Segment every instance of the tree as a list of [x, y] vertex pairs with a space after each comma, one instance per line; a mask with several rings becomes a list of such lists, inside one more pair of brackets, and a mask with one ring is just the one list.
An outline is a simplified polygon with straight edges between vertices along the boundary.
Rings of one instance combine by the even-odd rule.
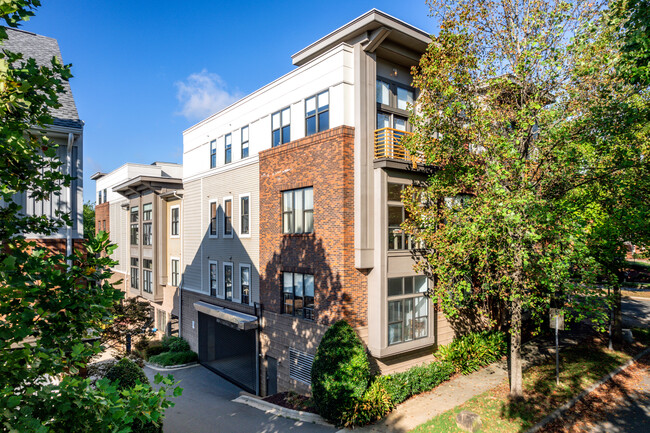
[[103, 329], [102, 334], [102, 341], [104, 345], [119, 350], [123, 350], [127, 343], [128, 336], [137, 337], [141, 340], [154, 335], [152, 328], [151, 306], [148, 302], [140, 300], [139, 298], [127, 298], [113, 305], [112, 312], [113, 319], [108, 326]]
[[[62, 65], [55, 57], [49, 66], [39, 65], [32, 59], [24, 59], [21, 54], [2, 49], [0, 53], [0, 129], [0, 185], [0, 290], [0, 373], [3, 380], [0, 389], [0, 431], [44, 431], [99, 432], [128, 431], [133, 422], [157, 422], [171, 402], [165, 397], [173, 378], [156, 378], [164, 385], [156, 392], [149, 386], [141, 386], [128, 391], [121, 391], [104, 379], [92, 386], [90, 380], [79, 377], [77, 373], [101, 348], [98, 343], [89, 343], [87, 338], [111, 321], [110, 308], [124, 296], [108, 282], [115, 262], [106, 255], [115, 249], [105, 234], [87, 240], [84, 252], [77, 251], [69, 258], [56, 251], [41, 248], [24, 238], [23, 233], [51, 234], [55, 229], [71, 222], [69, 216], [60, 213], [53, 219], [23, 215], [13, 195], [24, 193], [40, 201], [58, 193], [63, 185], [69, 185], [70, 178], [60, 173], [61, 161], [56, 159], [56, 145], [41, 134], [52, 121], [50, 109], [59, 106], [58, 99], [63, 90], [62, 83], [71, 76], [69, 65]], [[15, 0], [1, 3], [0, 16], [8, 27], [17, 27], [21, 21], [29, 18], [40, 4], [38, 0]], [[7, 38], [6, 30], [0, 26], [0, 43]]]
[[[592, 31], [603, 23], [604, 4], [567, 1], [532, 2], [524, 0], [434, 1], [430, 2], [432, 14], [441, 18], [441, 28], [414, 72], [414, 84], [421, 90], [411, 120], [415, 133], [404, 142], [411, 154], [421, 154], [433, 171], [426, 183], [406, 191], [403, 196], [410, 217], [404, 227], [424, 247], [417, 267], [435, 277], [434, 296], [447, 316], [458, 315], [464, 308], [481, 306], [492, 300], [501, 300], [509, 315], [504, 326], [510, 333], [509, 350], [510, 388], [512, 397], [522, 397], [521, 333], [523, 311], [529, 311], [538, 324], [551, 304], [562, 306], [571, 297], [570, 312], [580, 319], [590, 314], [597, 324], [603, 325], [607, 317], [601, 312], [603, 299], [592, 283], [599, 267], [588, 249], [586, 234], [591, 224], [581, 209], [584, 187], [597, 184], [613, 173], [630, 169], [621, 147], [609, 148], [606, 141], [614, 130], [606, 131], [593, 122], [602, 121], [602, 104], [625, 101], [626, 91], [606, 63], [618, 58], [621, 46], [607, 27], [610, 45], [604, 45]], [[625, 126], [614, 135], [622, 144], [629, 131]], [[618, 117], [629, 118], [629, 111], [619, 110]]]
[[83, 204], [83, 218], [84, 238], [88, 239], [94, 235], [95, 231], [95, 207], [93, 202], [89, 201]]

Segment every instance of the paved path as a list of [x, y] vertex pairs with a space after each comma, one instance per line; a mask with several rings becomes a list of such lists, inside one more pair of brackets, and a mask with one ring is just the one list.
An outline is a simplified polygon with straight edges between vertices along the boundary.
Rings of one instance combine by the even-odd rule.
[[[183, 394], [174, 400], [175, 406], [166, 410], [164, 425], [164, 433], [250, 433], [261, 432], [265, 433], [282, 432], [312, 432], [317, 433], [334, 432], [335, 429], [313, 424], [300, 422], [267, 414], [260, 410], [238, 403], [231, 402], [234, 398], [238, 397], [240, 389], [201, 366], [189, 368], [171, 372], [183, 390]], [[145, 366], [145, 372], [151, 381], [157, 372]]]

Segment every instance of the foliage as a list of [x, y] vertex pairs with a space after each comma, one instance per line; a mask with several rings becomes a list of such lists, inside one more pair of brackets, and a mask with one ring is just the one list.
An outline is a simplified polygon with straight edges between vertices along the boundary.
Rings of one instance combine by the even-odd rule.
[[362, 426], [379, 420], [389, 413], [395, 407], [388, 393], [382, 386], [380, 382], [374, 382], [368, 388], [361, 399], [357, 400], [352, 408], [346, 411], [342, 415], [341, 424], [346, 427]]
[[364, 395], [370, 379], [370, 367], [364, 346], [354, 330], [348, 323], [342, 320], [331, 325], [324, 335], [320, 343], [312, 365], [312, 373], [311, 378], [313, 399], [320, 415], [331, 422], [341, 424], [343, 413], [350, 410]]
[[148, 361], [154, 364], [163, 366], [167, 366], [180, 365], [198, 361], [198, 355], [194, 352], [189, 350], [187, 351], [171, 351], [163, 352], [159, 354], [155, 355], [149, 357]]
[[151, 345], [145, 349], [144, 353], [147, 360], [151, 357], [167, 351], [162, 345], [156, 344], [158, 345]]
[[483, 366], [490, 364], [502, 358], [507, 352], [507, 346], [504, 333], [499, 331], [481, 331], [483, 332], [470, 333], [454, 339], [449, 345], [439, 347], [435, 355], [439, 359], [453, 364], [457, 371], [465, 375], [478, 370]]
[[118, 382], [118, 389], [129, 389], [134, 387], [138, 382], [142, 384], [150, 384], [143, 370], [136, 364], [127, 358], [123, 358], [109, 369], [105, 377], [112, 382]]
[[83, 222], [84, 238], [88, 239], [90, 237], [95, 233], [95, 207], [93, 202], [89, 201], [83, 204]]
[[190, 349], [189, 343], [181, 337], [175, 336], [164, 336], [162, 340], [162, 346], [165, 351], [178, 352], [182, 352], [189, 351]]
[[454, 371], [454, 366], [448, 362], [441, 361], [413, 367], [406, 371], [390, 375], [378, 376], [374, 382], [378, 382], [389, 394], [394, 405], [400, 404], [412, 396], [424, 392], [429, 391], [450, 378]]
[[133, 344], [137, 345], [141, 340], [145, 340], [154, 334], [151, 327], [152, 322], [151, 313], [151, 305], [147, 302], [138, 297], [134, 297], [121, 300], [114, 305], [111, 311], [112, 319], [110, 323], [104, 328], [101, 336], [103, 345], [123, 352], [126, 347], [127, 336], [130, 335], [139, 339]]

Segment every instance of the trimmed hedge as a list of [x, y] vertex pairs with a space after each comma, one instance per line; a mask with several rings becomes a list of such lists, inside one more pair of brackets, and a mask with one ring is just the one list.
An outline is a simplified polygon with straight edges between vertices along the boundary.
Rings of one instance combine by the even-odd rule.
[[190, 351], [190, 345], [186, 340], [181, 337], [173, 336], [164, 336], [161, 343], [164, 351], [177, 352], [185, 352]]
[[339, 321], [332, 325], [325, 333], [320, 343], [313, 362], [311, 379], [313, 400], [320, 415], [329, 421], [338, 425], [343, 423], [343, 414], [352, 411], [356, 405], [364, 396], [370, 380], [370, 367], [364, 346], [352, 327], [346, 321]]
[[169, 366], [185, 364], [197, 361], [199, 356], [194, 352], [190, 350], [182, 352], [174, 352], [170, 351], [161, 353], [150, 357], [149, 362], [163, 366]]
[[482, 367], [497, 361], [503, 357], [507, 351], [507, 346], [505, 334], [499, 331], [482, 331], [484, 332], [470, 333], [455, 339], [448, 346], [440, 346], [435, 355], [438, 359], [452, 363], [456, 369], [458, 371], [465, 375], [478, 370]]
[[157, 355], [166, 351], [164, 347], [161, 345], [152, 345], [154, 346], [150, 346], [145, 349], [145, 359], [149, 360], [150, 357]]
[[149, 382], [144, 372], [136, 363], [127, 358], [123, 358], [110, 368], [107, 372], [105, 377], [112, 382], [118, 382], [118, 389], [129, 389], [134, 387], [137, 381], [148, 386]]
[[443, 382], [449, 379], [455, 370], [454, 366], [450, 363], [446, 362], [433, 362], [429, 364], [419, 366], [415, 366], [406, 371], [389, 375], [376, 377], [375, 382], [385, 389], [391, 398], [391, 402], [396, 405], [401, 403], [414, 395], [431, 390]]

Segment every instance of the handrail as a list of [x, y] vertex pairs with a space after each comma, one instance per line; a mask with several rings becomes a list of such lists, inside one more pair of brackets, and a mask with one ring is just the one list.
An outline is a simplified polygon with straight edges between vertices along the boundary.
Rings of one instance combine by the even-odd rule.
[[412, 162], [414, 169], [418, 163], [423, 164], [424, 160], [421, 155], [413, 155], [400, 143], [405, 136], [413, 134], [411, 132], [403, 131], [392, 128], [386, 127], [375, 130], [374, 137], [374, 158], [377, 159], [386, 158], [402, 160]]

